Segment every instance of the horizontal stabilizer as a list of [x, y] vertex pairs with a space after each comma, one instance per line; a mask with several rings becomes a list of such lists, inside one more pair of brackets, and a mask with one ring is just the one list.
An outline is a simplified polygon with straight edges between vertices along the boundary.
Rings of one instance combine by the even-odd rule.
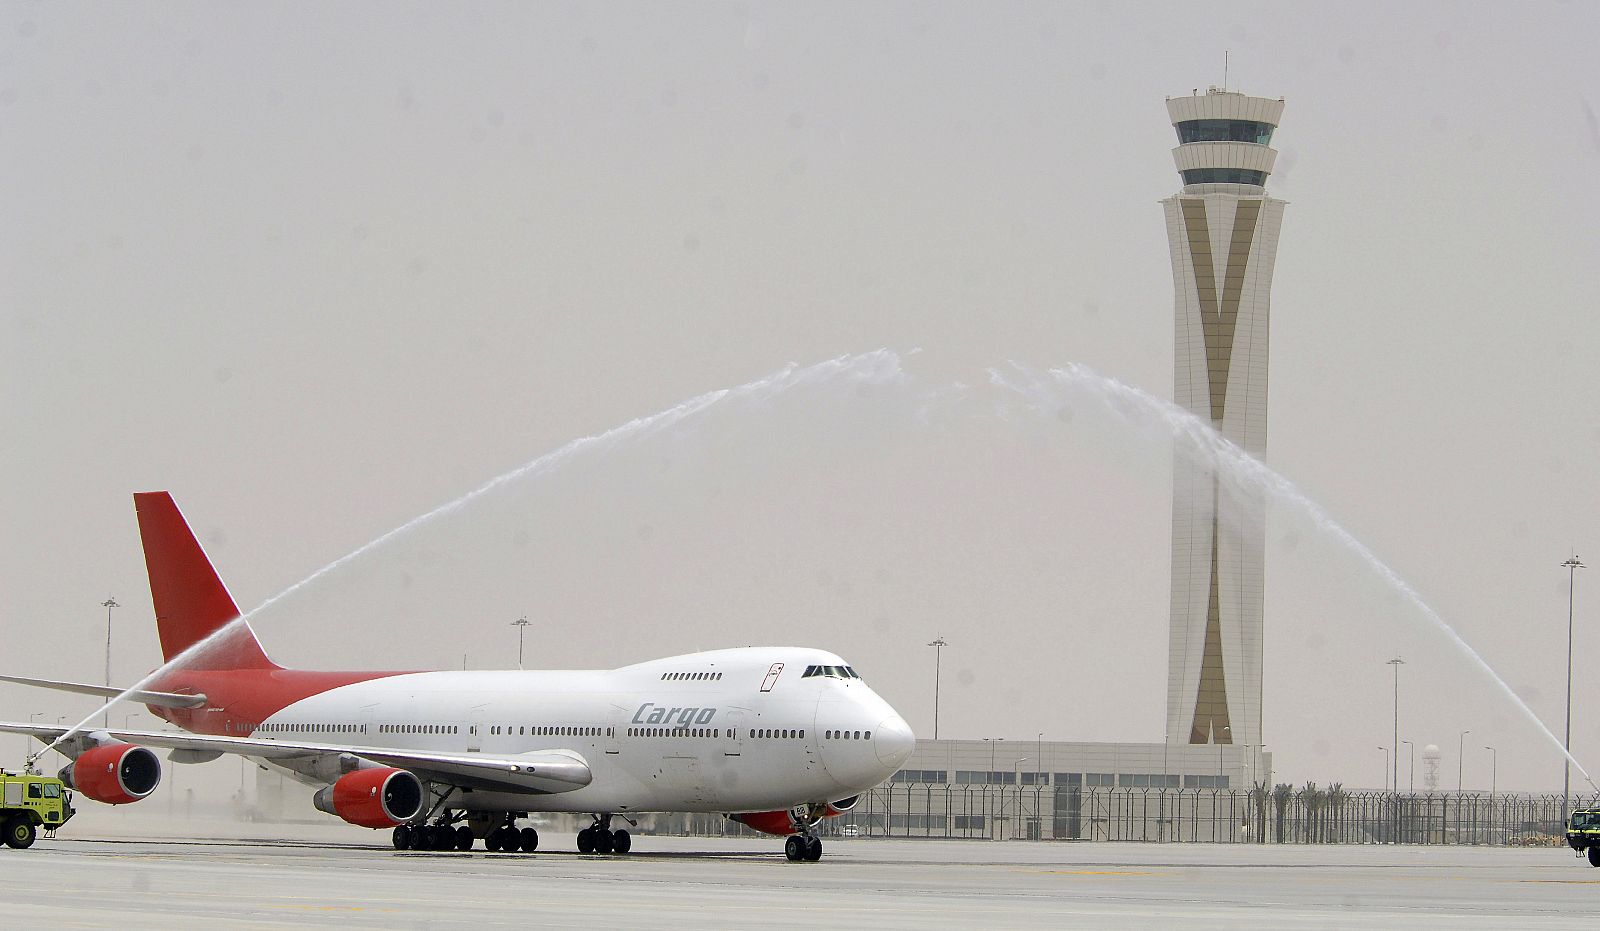
[[[110, 698], [122, 695], [126, 690], [116, 687], [16, 676], [0, 675], [1, 681], [67, 692]], [[208, 700], [204, 694], [184, 694], [136, 689], [126, 694], [128, 700], [149, 706], [192, 709], [205, 706]]]

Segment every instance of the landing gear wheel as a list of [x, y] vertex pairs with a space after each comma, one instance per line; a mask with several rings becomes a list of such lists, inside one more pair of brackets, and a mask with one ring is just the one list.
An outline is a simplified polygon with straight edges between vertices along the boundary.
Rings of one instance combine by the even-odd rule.
[[395, 849], [400, 850], [405, 850], [410, 847], [413, 829], [408, 824], [401, 824], [394, 828], [392, 836], [392, 842]]
[[625, 829], [617, 829], [612, 835], [614, 852], [620, 854], [627, 854], [631, 849], [631, 834]]
[[537, 850], [539, 839], [537, 831], [533, 827], [522, 828], [517, 834], [518, 844], [522, 852], [531, 853]]
[[504, 826], [493, 830], [489, 836], [489, 840], [492, 844], [491, 849], [497, 852], [517, 852], [519, 839], [517, 831], [509, 826]]
[[591, 828], [586, 828], [578, 832], [577, 837], [577, 848], [580, 853], [585, 854], [589, 854], [594, 853], [596, 848], [595, 841], [595, 831]]
[[812, 836], [806, 838], [806, 849], [804, 855], [805, 860], [811, 862], [816, 862], [820, 860], [823, 852], [823, 844], [820, 837]]
[[3, 838], [6, 845], [16, 849], [24, 849], [29, 847], [33, 844], [36, 837], [36, 828], [31, 822], [19, 817], [14, 817], [4, 825]]
[[787, 859], [793, 862], [799, 862], [805, 857], [807, 846], [804, 838], [799, 835], [790, 835], [785, 841], [785, 852]]
[[417, 851], [428, 851], [434, 849], [434, 830], [432, 826], [424, 824], [413, 828], [411, 840], [412, 844], [411, 849]]
[[593, 842], [596, 852], [600, 854], [611, 854], [614, 850], [614, 836], [610, 831], [600, 828], [592, 829]]
[[1590, 846], [1587, 851], [1587, 857], [1589, 862], [1592, 867], [1600, 868], [1600, 846]]
[[436, 824], [435, 829], [435, 850], [443, 852], [456, 850], [457, 834], [455, 829], [447, 824]]
[[455, 849], [459, 851], [471, 851], [475, 839], [470, 827], [464, 825], [459, 827], [455, 831]]

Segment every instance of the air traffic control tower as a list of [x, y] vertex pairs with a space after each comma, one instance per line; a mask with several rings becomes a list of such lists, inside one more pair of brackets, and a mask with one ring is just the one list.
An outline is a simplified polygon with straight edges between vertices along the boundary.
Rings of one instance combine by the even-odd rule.
[[[1246, 450], [1259, 456], [1267, 443], [1269, 296], [1284, 203], [1265, 194], [1277, 153], [1270, 145], [1284, 102], [1215, 88], [1166, 101], [1179, 144], [1172, 152], [1184, 186], [1163, 202], [1170, 245], [1175, 293], [1175, 400]], [[1260, 749], [1262, 741], [1263, 611], [1265, 511], [1261, 496], [1219, 481], [1212, 469], [1189, 460], [1180, 449], [1175, 461], [1167, 725], [1167, 744], [1237, 744]]]

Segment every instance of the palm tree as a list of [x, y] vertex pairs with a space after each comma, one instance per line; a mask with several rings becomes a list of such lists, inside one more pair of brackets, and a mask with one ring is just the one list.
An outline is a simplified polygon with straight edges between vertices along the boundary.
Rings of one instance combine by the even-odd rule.
[[1250, 794], [1254, 809], [1254, 824], [1255, 839], [1257, 843], [1266, 843], [1267, 839], [1266, 834], [1268, 801], [1270, 797], [1266, 784], [1264, 782], [1254, 784]]
[[1344, 807], [1349, 798], [1348, 794], [1342, 789], [1342, 783], [1336, 782], [1329, 785], [1327, 792], [1327, 803], [1332, 812], [1333, 820], [1333, 842], [1339, 842], [1343, 840]]
[[1284, 843], [1286, 808], [1294, 792], [1292, 785], [1285, 783], [1280, 783], [1273, 788], [1273, 798], [1275, 810], [1275, 829], [1276, 843]]
[[1319, 831], [1320, 821], [1319, 817], [1322, 798], [1322, 794], [1315, 783], [1308, 781], [1298, 794], [1305, 812], [1305, 842], [1310, 843], [1320, 842]]

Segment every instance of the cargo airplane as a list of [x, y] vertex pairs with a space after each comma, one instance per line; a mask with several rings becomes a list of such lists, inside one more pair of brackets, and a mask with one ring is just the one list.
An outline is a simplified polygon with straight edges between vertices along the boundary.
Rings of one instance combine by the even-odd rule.
[[[168, 493], [134, 495], [161, 646], [168, 662], [207, 638], [211, 640], [128, 696], [183, 733], [86, 727], [57, 746], [72, 761], [61, 773], [79, 793], [104, 804], [130, 804], [151, 795], [161, 779], [161, 764], [151, 747], [167, 749], [172, 762], [196, 763], [238, 754], [316, 788], [314, 806], [357, 826], [391, 831], [394, 847], [415, 850], [469, 850], [480, 839], [489, 851], [534, 851], [539, 834], [517, 821], [537, 812], [569, 812], [593, 817], [576, 838], [580, 853], [627, 853], [633, 842], [626, 828], [612, 826], [642, 812], [717, 812], [764, 832], [784, 837], [788, 859], [817, 861], [823, 851], [816, 825], [853, 807], [861, 794], [886, 780], [912, 752], [915, 738], [905, 721], [839, 655], [798, 647], [724, 649], [659, 659], [610, 670], [552, 671], [324, 672], [283, 669], [268, 658], [220, 579]], [[123, 690], [110, 687], [5, 675], [7, 681], [110, 698]], [[0, 730], [52, 742], [68, 731], [60, 726], [0, 722]]]

